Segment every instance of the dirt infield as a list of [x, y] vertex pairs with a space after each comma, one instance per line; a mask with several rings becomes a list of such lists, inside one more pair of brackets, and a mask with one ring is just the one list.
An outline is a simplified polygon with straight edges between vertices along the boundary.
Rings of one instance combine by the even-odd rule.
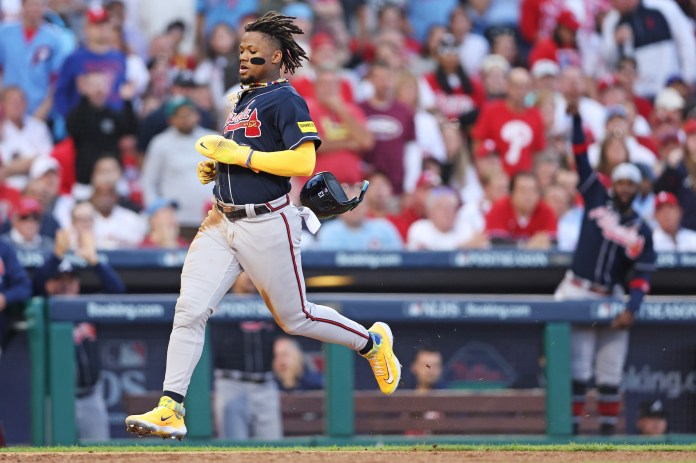
[[558, 462], [568, 463], [585, 462], [696, 462], [696, 452], [676, 451], [546, 451], [449, 451], [427, 450], [399, 451], [380, 450], [358, 451], [259, 451], [165, 452], [129, 452], [125, 453], [105, 452], [0, 453], [0, 463], [87, 463], [99, 462], [118, 463], [146, 463], [151, 462], [182, 463], [216, 463], [223, 462], [246, 463], [433, 463], [481, 463], [524, 462], [535, 463]]

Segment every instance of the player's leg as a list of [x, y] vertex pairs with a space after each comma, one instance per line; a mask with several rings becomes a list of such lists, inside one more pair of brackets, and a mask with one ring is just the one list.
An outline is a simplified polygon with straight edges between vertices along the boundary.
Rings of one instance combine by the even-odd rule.
[[[592, 327], [584, 326], [573, 326], [571, 330], [572, 405], [573, 431], [576, 435], [585, 412], [586, 394], [589, 382], [592, 376], [596, 342], [596, 331]], [[600, 296], [572, 283], [572, 274], [569, 270], [556, 290], [553, 297], [559, 301], [596, 299]]]
[[252, 410], [253, 417], [252, 422], [252, 435], [254, 439], [265, 440], [277, 440], [283, 438], [282, 416], [280, 402], [280, 393], [275, 380], [270, 380], [263, 383], [257, 384], [251, 384], [251, 390], [249, 400]]
[[215, 378], [215, 395], [214, 400], [215, 418], [218, 429], [218, 437], [226, 439], [239, 440], [247, 440], [250, 436], [250, 426], [252, 418], [249, 401], [249, 393], [248, 384], [239, 380], [226, 378]]
[[76, 422], [78, 430], [78, 437], [81, 441], [104, 442], [110, 440], [110, 433], [108, 412], [104, 396], [103, 382], [99, 380], [91, 392], [85, 396], [76, 398], [75, 403]]
[[574, 432], [577, 433], [585, 411], [586, 394], [589, 381], [592, 377], [594, 355], [596, 342], [596, 332], [594, 328], [590, 326], [573, 326], [571, 329], [571, 351], [572, 389], [573, 399], [572, 404], [573, 426]]
[[344, 345], [360, 353], [369, 360], [381, 390], [386, 393], [391, 393], [397, 388], [400, 377], [401, 367], [392, 350], [393, 336], [387, 324], [379, 322], [374, 324], [369, 331], [359, 324], [328, 307], [311, 303], [306, 300], [304, 276], [302, 272], [300, 251], [301, 221], [298, 209], [294, 207], [286, 207], [279, 213], [253, 221], [240, 221], [238, 230], [235, 234], [235, 244], [240, 262], [256, 285], [279, 326], [288, 334], [305, 336], [325, 342]]
[[207, 320], [236, 279], [241, 271], [240, 265], [231, 251], [227, 234], [228, 224], [217, 210], [212, 210], [202, 225], [200, 231], [192, 243], [186, 256], [182, 271], [180, 296], [177, 300], [173, 325], [168, 348], [166, 370], [163, 388], [165, 392], [158, 406], [150, 412], [140, 415], [127, 416], [126, 422], [128, 430], [142, 435], [153, 434], [165, 437], [174, 437], [181, 438], [185, 434], [183, 398], [186, 394], [193, 371], [202, 353]]
[[221, 402], [220, 419], [221, 423], [220, 436], [226, 439], [239, 440], [245, 440], [251, 438], [251, 424], [253, 418], [249, 401], [251, 391], [250, 386], [252, 384], [233, 379], [231, 380], [226, 380], [226, 386], [227, 392]]
[[614, 433], [620, 410], [620, 397], [619, 390], [628, 349], [629, 335], [629, 330], [614, 330], [607, 326], [598, 328], [596, 362], [596, 381], [599, 394], [598, 403], [598, 411], [600, 418], [600, 432], [604, 435], [610, 435]]

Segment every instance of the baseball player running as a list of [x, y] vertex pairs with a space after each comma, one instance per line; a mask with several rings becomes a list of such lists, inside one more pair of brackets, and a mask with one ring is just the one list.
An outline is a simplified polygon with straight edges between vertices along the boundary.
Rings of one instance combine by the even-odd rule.
[[243, 269], [248, 273], [280, 327], [289, 334], [307, 336], [325, 342], [340, 344], [357, 351], [368, 360], [382, 393], [389, 394], [396, 390], [400, 379], [401, 366], [393, 352], [393, 336], [387, 324], [378, 321], [369, 330], [332, 309], [307, 302], [301, 264], [300, 239], [303, 218], [318, 223], [307, 208], [296, 208], [289, 200], [289, 176], [311, 176], [315, 165], [316, 151], [321, 142], [304, 101], [280, 74], [281, 66], [291, 74], [307, 56], [292, 35], [304, 33], [287, 17], [270, 12], [246, 26], [240, 45], [240, 80], [243, 85], [227, 121], [223, 136], [207, 135], [197, 141], [197, 150], [210, 159], [199, 163], [198, 176], [203, 184], [215, 180], [215, 204], [202, 224], [187, 254], [182, 271], [180, 296], [177, 301], [168, 350], [162, 398], [152, 412], [126, 417], [127, 429], [139, 435], [154, 435], [181, 439], [186, 434], [184, 400], [192, 373], [201, 355], [206, 322]]
[[625, 295], [622, 287], [631, 273], [629, 284], [630, 293], [629, 300], [624, 310], [617, 315], [609, 325], [573, 326], [571, 338], [572, 360], [574, 433], [577, 433], [579, 421], [584, 414], [585, 392], [592, 376], [599, 392], [598, 409], [602, 434], [609, 435], [614, 433], [620, 406], [619, 390], [629, 339], [628, 329], [633, 323], [635, 314], [648, 291], [650, 274], [655, 268], [656, 255], [653, 249], [651, 230], [631, 206], [641, 179], [641, 173], [635, 165], [624, 163], [617, 166], [611, 174], [612, 186], [608, 192], [589, 165], [581, 119], [576, 108], [569, 108], [573, 121], [572, 139], [578, 173], [580, 177], [579, 188], [586, 204], [579, 240], [570, 268], [554, 295], [559, 300], [596, 299], [612, 296], [621, 298]]

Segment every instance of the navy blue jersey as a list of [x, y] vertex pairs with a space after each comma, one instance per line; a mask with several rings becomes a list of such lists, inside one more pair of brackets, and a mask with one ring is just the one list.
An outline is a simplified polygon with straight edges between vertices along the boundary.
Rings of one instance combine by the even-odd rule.
[[617, 210], [610, 194], [593, 171], [590, 176], [581, 180], [580, 190], [585, 202], [585, 208], [581, 230], [571, 268], [576, 275], [601, 285], [612, 286], [625, 283], [628, 273], [635, 269], [649, 272], [654, 270], [656, 257], [652, 242], [652, 232], [642, 219], [633, 209], [621, 215]]
[[[227, 120], [223, 132], [225, 137], [233, 140], [240, 145], [248, 146], [257, 151], [270, 152], [294, 149], [303, 143], [312, 140], [317, 149], [321, 142], [304, 100], [289, 83], [285, 82], [263, 87], [244, 91]], [[257, 173], [245, 167], [218, 163], [215, 193], [217, 198], [227, 203], [244, 204], [258, 204], [267, 202], [282, 196], [290, 191], [289, 178], [262, 172]]]
[[585, 202], [585, 208], [581, 230], [571, 267], [572, 271], [578, 276], [601, 285], [612, 287], [618, 284], [624, 285], [630, 272], [636, 272], [634, 278], [639, 278], [647, 287], [648, 274], [655, 270], [656, 255], [653, 247], [651, 230], [633, 209], [621, 214], [617, 209], [612, 196], [598, 178], [596, 173], [590, 166], [585, 150], [581, 150], [576, 157], [577, 169], [580, 177], [579, 190]]

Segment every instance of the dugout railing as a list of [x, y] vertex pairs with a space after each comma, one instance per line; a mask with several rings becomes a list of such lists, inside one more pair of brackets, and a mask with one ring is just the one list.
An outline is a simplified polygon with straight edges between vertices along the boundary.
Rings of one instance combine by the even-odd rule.
[[[377, 313], [383, 321], [417, 324], [427, 322], [438, 323], [457, 322], [511, 325], [534, 324], [543, 326], [546, 382], [546, 432], [549, 437], [566, 438], [571, 436], [570, 329], [572, 323], [608, 323], [622, 307], [621, 301], [586, 301], [556, 302], [551, 297], [514, 296], [390, 295], [312, 294], [313, 301], [331, 306], [358, 322], [373, 322]], [[34, 299], [27, 309], [30, 354], [32, 359], [31, 384], [32, 444], [37, 445], [72, 445], [77, 443], [75, 420], [75, 363], [72, 331], [74, 322], [89, 321], [98, 324], [130, 324], [137, 325], [170, 324], [173, 316], [176, 295], [139, 295], [101, 296], [57, 297], [48, 300]], [[349, 439], [356, 435], [353, 403], [354, 377], [353, 373], [355, 354], [342, 346], [325, 345], [325, 436], [338, 439]], [[206, 342], [201, 360], [193, 376], [187, 400], [187, 417], [188, 439], [205, 439], [213, 438], [211, 403], [211, 360], [210, 343]], [[642, 306], [637, 317], [637, 324], [696, 324], [696, 297], [650, 297]], [[210, 323], [221, 323], [255, 319], [271, 319], [270, 314], [259, 297], [228, 295]]]

